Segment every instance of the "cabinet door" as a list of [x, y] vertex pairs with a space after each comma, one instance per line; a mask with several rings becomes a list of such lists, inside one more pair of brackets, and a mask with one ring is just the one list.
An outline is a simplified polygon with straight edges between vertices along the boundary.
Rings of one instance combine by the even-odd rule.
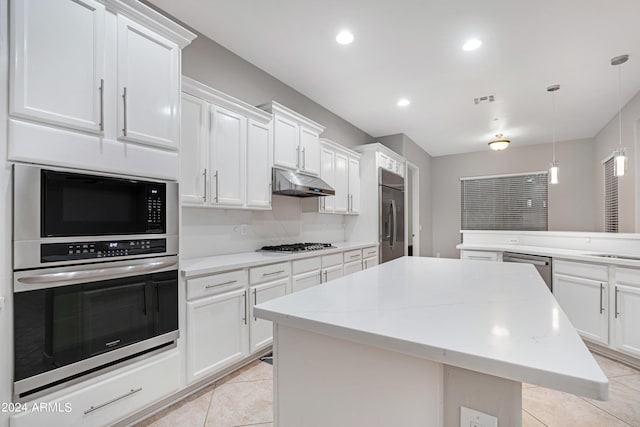
[[379, 264], [378, 257], [376, 256], [374, 257], [372, 257], [363, 259], [363, 269], [367, 269], [377, 265]]
[[275, 114], [274, 119], [274, 165], [292, 169], [297, 169], [299, 162], [299, 126], [294, 122]]
[[336, 193], [335, 208], [335, 212], [346, 213], [348, 210], [349, 205], [348, 182], [348, 159], [346, 155], [337, 151], [335, 154], [335, 184], [334, 188]]
[[614, 303], [615, 335], [615, 347], [620, 350], [636, 356], [640, 356], [640, 328], [637, 326], [640, 325], [640, 287], [620, 285], [615, 285]]
[[246, 118], [241, 115], [217, 106], [211, 106], [209, 149], [211, 170], [210, 174], [211, 190], [211, 203], [220, 206], [242, 206], [245, 195], [246, 160], [245, 154], [246, 146]]
[[257, 208], [271, 208], [271, 169], [272, 163], [271, 156], [271, 125], [257, 122], [253, 120], [249, 120], [248, 125], [247, 148], [247, 206]]
[[273, 331], [272, 322], [263, 319], [259, 319], [254, 316], [253, 311], [254, 306], [285, 295], [289, 279], [288, 278], [256, 286], [250, 288], [250, 295], [252, 299], [251, 308], [250, 331], [250, 352], [252, 353], [261, 349], [272, 343]]
[[208, 116], [208, 104], [204, 101], [188, 94], [182, 93], [181, 115], [180, 162], [181, 166], [180, 177], [181, 202], [192, 204], [204, 204], [206, 200], [207, 158], [207, 137], [206, 133]]
[[218, 371], [242, 359], [248, 355], [247, 292], [244, 288], [187, 303], [187, 381], [190, 382]]
[[292, 285], [292, 292], [296, 292], [313, 286], [318, 285], [322, 282], [321, 277], [321, 270], [311, 272], [307, 273], [293, 276]]
[[[321, 147], [321, 160], [320, 177], [328, 184], [335, 189], [334, 155], [334, 151], [325, 147]], [[319, 197], [320, 209], [321, 212], [333, 212], [335, 207], [335, 200], [336, 196]]]
[[180, 50], [178, 46], [144, 27], [124, 17], [118, 15], [118, 120], [119, 137], [123, 139], [176, 150], [178, 141], [179, 65]]
[[355, 261], [357, 262], [353, 262], [345, 264], [344, 265], [344, 274], [345, 276], [359, 271], [362, 271], [362, 262], [360, 261]]
[[322, 283], [326, 283], [327, 282], [338, 278], [343, 277], [343, 268], [342, 264], [339, 265], [330, 267], [323, 269], [323, 279]]
[[353, 158], [349, 158], [348, 179], [348, 189], [350, 197], [350, 213], [360, 213], [360, 163], [358, 159]]
[[10, 104], [11, 114], [81, 130], [98, 133], [102, 130], [104, 38], [105, 7], [94, 0], [17, 0], [11, 2], [11, 35], [12, 43], [11, 68], [11, 97]]
[[299, 167], [304, 173], [312, 175], [320, 175], [320, 150], [319, 135], [314, 131], [303, 126], [300, 126], [300, 154], [301, 158]]
[[604, 282], [572, 276], [561, 274], [554, 274], [553, 281], [553, 293], [556, 299], [577, 331], [584, 337], [608, 345], [608, 327], [607, 292], [608, 284]]

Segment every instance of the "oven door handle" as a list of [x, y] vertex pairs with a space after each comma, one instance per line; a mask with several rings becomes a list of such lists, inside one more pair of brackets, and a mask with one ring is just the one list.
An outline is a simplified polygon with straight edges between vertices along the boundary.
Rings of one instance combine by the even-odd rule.
[[168, 260], [166, 261], [157, 261], [144, 264], [112, 267], [97, 269], [67, 272], [49, 273], [21, 277], [16, 280], [23, 285], [46, 285], [50, 287], [64, 286], [119, 278], [129, 276], [140, 274], [147, 274], [162, 270], [177, 265], [177, 260]]

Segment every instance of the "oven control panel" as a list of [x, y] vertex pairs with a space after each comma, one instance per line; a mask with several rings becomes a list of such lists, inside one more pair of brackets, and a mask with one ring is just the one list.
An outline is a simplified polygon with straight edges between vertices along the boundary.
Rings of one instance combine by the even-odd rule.
[[82, 242], [72, 242], [44, 244], [41, 245], [41, 262], [52, 262], [109, 258], [161, 253], [166, 252], [166, 239], [142, 239], [138, 240], [117, 240]]

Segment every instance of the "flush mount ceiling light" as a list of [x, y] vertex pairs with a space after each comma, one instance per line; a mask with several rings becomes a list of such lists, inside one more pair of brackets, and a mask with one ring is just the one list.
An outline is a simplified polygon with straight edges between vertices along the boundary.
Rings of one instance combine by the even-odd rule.
[[559, 166], [555, 154], [556, 135], [555, 112], [555, 93], [560, 89], [560, 85], [555, 84], [546, 88], [548, 92], [552, 93], [552, 122], [552, 163], [550, 164], [549, 175], [549, 179], [551, 184], [558, 184], [559, 180]]
[[397, 101], [397, 106], [400, 107], [405, 107], [409, 105], [410, 103], [410, 101], [409, 100], [405, 98], [402, 98]]
[[478, 39], [471, 39], [467, 41], [466, 41], [462, 47], [464, 51], [472, 51], [477, 49], [482, 45], [482, 41]]
[[618, 178], [625, 175], [627, 159], [624, 147], [622, 145], [622, 120], [621, 116], [622, 100], [621, 89], [622, 85], [621, 68], [620, 66], [629, 60], [629, 55], [626, 54], [611, 58], [611, 66], [618, 66], [618, 113], [619, 135], [619, 141], [618, 148], [614, 153], [615, 160], [614, 165], [614, 173]]
[[347, 30], [343, 30], [338, 33], [336, 37], [336, 41], [340, 44], [345, 45], [349, 44], [353, 42], [354, 38], [353, 34], [349, 31]]
[[489, 142], [488, 144], [491, 149], [497, 151], [501, 151], [507, 148], [509, 145], [511, 141], [507, 139], [503, 138], [503, 134], [500, 133], [495, 135], [496, 139]]

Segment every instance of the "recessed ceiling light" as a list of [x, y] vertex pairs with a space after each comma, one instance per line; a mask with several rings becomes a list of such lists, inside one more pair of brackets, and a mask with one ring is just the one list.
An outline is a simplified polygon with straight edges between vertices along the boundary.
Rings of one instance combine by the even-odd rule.
[[472, 51], [477, 49], [482, 45], [482, 41], [481, 41], [477, 39], [471, 39], [466, 42], [465, 42], [463, 46], [463, 50], [468, 51]]
[[401, 107], [405, 107], [409, 105], [410, 103], [410, 101], [409, 100], [405, 98], [401, 98], [401, 99], [397, 101], [397, 106]]
[[337, 42], [344, 45], [349, 44], [353, 42], [354, 38], [353, 34], [351, 32], [347, 30], [343, 30], [337, 34], [336, 39]]

